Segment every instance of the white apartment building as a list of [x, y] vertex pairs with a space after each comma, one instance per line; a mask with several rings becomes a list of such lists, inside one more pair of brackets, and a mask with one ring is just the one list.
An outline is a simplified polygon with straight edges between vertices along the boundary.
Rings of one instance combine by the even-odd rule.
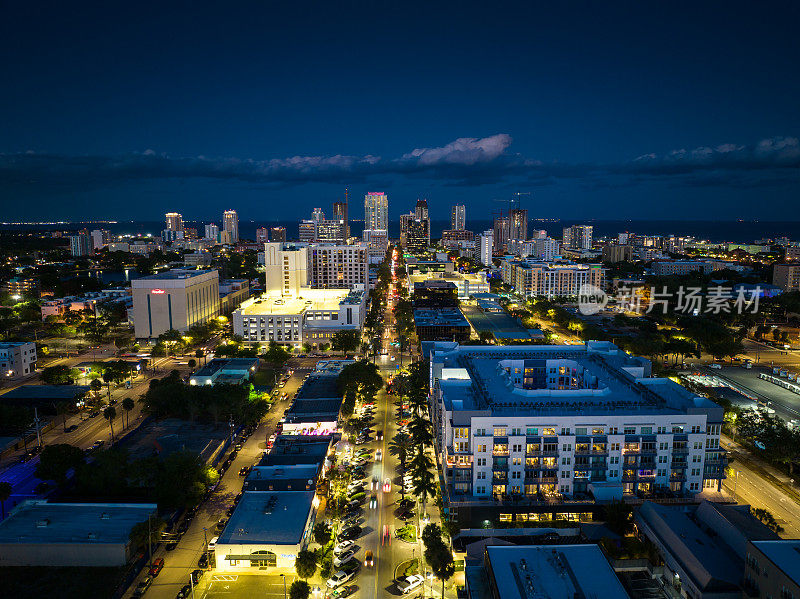
[[205, 229], [204, 234], [204, 239], [210, 239], [216, 242], [219, 236], [219, 228], [216, 224], [210, 223], [212, 224], [206, 224], [204, 228]]
[[593, 226], [581, 225], [575, 225], [563, 228], [562, 235], [562, 243], [565, 248], [576, 249], [591, 249], [593, 241]]
[[278, 294], [292, 297], [298, 295], [302, 287], [306, 286], [308, 278], [308, 260], [306, 247], [300, 247], [283, 249], [283, 242], [267, 242], [265, 246], [264, 256], [265, 278], [265, 292], [269, 294]]
[[458, 231], [465, 230], [466, 226], [466, 210], [464, 205], [454, 205], [451, 210], [451, 230], [456, 230]]
[[364, 211], [365, 217], [364, 229], [371, 229], [388, 230], [388, 197], [386, 193], [382, 192], [368, 192], [365, 197]]
[[370, 263], [378, 263], [382, 262], [388, 249], [389, 240], [388, 239], [388, 232], [384, 230], [377, 230], [365, 229], [362, 233], [363, 242], [367, 244]]
[[315, 346], [324, 343], [329, 344], [333, 335], [342, 330], [361, 330], [366, 313], [366, 294], [363, 287], [355, 290], [337, 289], [313, 289], [305, 287], [295, 296], [282, 296], [278, 294], [265, 294], [260, 297], [245, 301], [232, 315], [233, 330], [249, 345], [267, 345], [271, 341], [300, 348], [305, 342]]
[[502, 500], [508, 496], [611, 499], [638, 493], [644, 497], [663, 490], [688, 497], [707, 489], [721, 490], [726, 458], [719, 441], [724, 409], [665, 378], [651, 378], [651, 363], [645, 359], [630, 356], [609, 342], [590, 342], [583, 346], [463, 346], [450, 342], [424, 342], [422, 352], [430, 357], [430, 388], [437, 446], [444, 469], [446, 494], [451, 500], [488, 499]]
[[553, 260], [561, 254], [561, 245], [558, 241], [548, 237], [534, 239], [534, 244], [533, 255], [538, 258], [544, 260]]
[[494, 233], [492, 230], [487, 230], [480, 234], [478, 239], [479, 251], [479, 259], [481, 263], [486, 266], [492, 266], [493, 241]]
[[33, 342], [2, 342], [0, 345], [0, 378], [5, 379], [15, 379], [35, 373], [37, 358], [36, 344]]
[[175, 269], [133, 280], [131, 284], [133, 299], [133, 316], [136, 339], [153, 339], [171, 329], [185, 331], [194, 324], [204, 322], [219, 315], [220, 305], [219, 276], [217, 270], [186, 270]]
[[583, 285], [591, 285], [603, 289], [605, 282], [605, 271], [600, 264], [578, 264], [570, 262], [553, 262], [533, 260], [502, 260], [501, 265], [501, 275], [503, 282], [515, 288], [516, 292], [526, 297], [542, 296], [550, 298], [555, 297], [569, 297], [576, 296]]

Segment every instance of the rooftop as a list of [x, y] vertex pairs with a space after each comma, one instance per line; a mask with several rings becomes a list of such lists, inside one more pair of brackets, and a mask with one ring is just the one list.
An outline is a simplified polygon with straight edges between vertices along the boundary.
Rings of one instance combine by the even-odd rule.
[[282, 296], [276, 293], [266, 293], [245, 302], [241, 305], [240, 309], [242, 316], [252, 316], [274, 314], [300, 314], [308, 310], [317, 310], [338, 311], [340, 304], [357, 304], [361, 302], [364, 292], [359, 290], [337, 289], [320, 289], [302, 288], [299, 297]]
[[54, 503], [37, 500], [22, 502], [0, 524], [0, 543], [41, 543], [56, 544], [79, 543], [128, 543], [131, 528], [135, 525], [147, 520], [149, 515], [156, 513], [157, 506], [153, 504]]
[[28, 385], [22, 385], [5, 393], [0, 396], [0, 401], [11, 400], [71, 400], [80, 397], [89, 391], [89, 386], [75, 385], [39, 385], [32, 384]]
[[320, 464], [292, 464], [270, 465], [258, 465], [253, 468], [245, 480], [243, 490], [249, 491], [254, 490], [265, 491], [282, 490], [315, 490], [316, 480], [319, 470]]
[[218, 545], [235, 544], [261, 544], [294, 545], [299, 543], [303, 536], [315, 495], [315, 491], [282, 491], [278, 492], [260, 491], [246, 491], [218, 540]]
[[469, 323], [458, 308], [418, 308], [414, 310], [414, 320], [417, 327], [424, 326], [462, 326], [469, 327]]
[[664, 378], [649, 378], [651, 364], [647, 360], [630, 356], [609, 342], [589, 342], [582, 346], [463, 346], [450, 342], [425, 342], [422, 353], [431, 355], [433, 376], [440, 379], [439, 385], [448, 410], [491, 410], [492, 414], [517, 415], [564, 415], [569, 412], [585, 414], [629, 414], [712, 413], [721, 420], [721, 409], [708, 399], [693, 394], [678, 384]]
[[486, 549], [499, 595], [503, 599], [572, 599], [596, 597], [607, 599], [630, 599], [599, 547], [593, 544], [581, 544], [554, 547], [545, 545], [513, 546], [487, 546]]
[[137, 281], [168, 280], [173, 280], [188, 279], [216, 272], [212, 270], [177, 269], [171, 269], [169, 270], [138, 278]]
[[753, 545], [759, 550], [771, 561], [796, 583], [800, 585], [800, 540], [793, 539], [791, 540], [784, 540], [754, 541]]
[[315, 436], [311, 437], [291, 435], [278, 435], [270, 452], [263, 455], [259, 462], [259, 466], [302, 464], [312, 464], [317, 465], [321, 464], [328, 452], [332, 440], [332, 436]]
[[247, 371], [258, 366], [258, 358], [234, 358], [230, 359], [224, 358], [214, 358], [202, 368], [192, 375], [196, 377], [207, 376], [211, 376], [220, 371], [224, 372], [228, 371], [233, 372]]

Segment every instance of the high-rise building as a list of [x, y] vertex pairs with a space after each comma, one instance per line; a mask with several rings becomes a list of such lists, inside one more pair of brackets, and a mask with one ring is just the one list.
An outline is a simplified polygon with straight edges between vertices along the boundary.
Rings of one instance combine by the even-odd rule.
[[265, 226], [260, 228], [256, 229], [256, 244], [263, 244], [269, 241], [268, 230]]
[[423, 199], [418, 199], [415, 208], [415, 220], [420, 222], [415, 228], [416, 228], [421, 241], [424, 234], [425, 246], [426, 247], [430, 245], [430, 221], [428, 203], [426, 199], [422, 198]]
[[297, 298], [300, 294], [300, 288], [307, 284], [308, 275], [307, 271], [308, 267], [307, 248], [282, 249], [283, 242], [272, 241], [265, 244], [265, 292], [273, 293]]
[[211, 223], [205, 225], [205, 236], [204, 234], [205, 239], [209, 239], [217, 241], [219, 237], [219, 227], [215, 224]]
[[504, 254], [507, 250], [507, 244], [509, 237], [510, 220], [508, 216], [499, 216], [494, 219], [494, 226], [493, 249], [496, 254]]
[[92, 244], [92, 249], [95, 251], [99, 250], [109, 243], [110, 239], [110, 232], [106, 230], [95, 229], [90, 233]]
[[302, 242], [311, 243], [317, 240], [317, 221], [310, 219], [304, 219], [299, 222], [299, 228], [298, 239]]
[[345, 225], [343, 221], [337, 220], [327, 220], [323, 219], [317, 223], [317, 241], [331, 243], [340, 243], [342, 244], [346, 242]]
[[70, 236], [70, 245], [71, 255], [74, 257], [86, 256], [92, 253], [92, 240], [88, 230], [85, 229], [80, 231], [75, 235]]
[[492, 266], [493, 241], [494, 234], [492, 230], [487, 230], [479, 235], [479, 258], [481, 263], [486, 266]]
[[453, 205], [451, 212], [451, 230], [464, 230], [466, 222], [465, 217], [465, 205]]
[[235, 210], [226, 210], [223, 215], [223, 230], [228, 231], [230, 235], [230, 242], [236, 244], [239, 240], [238, 216]]
[[[350, 238], [350, 230], [348, 218], [348, 204], [346, 200], [345, 202], [333, 202], [333, 220], [340, 221], [344, 226], [344, 230], [345, 238]], [[346, 196], [347, 198], [347, 191]]]
[[274, 242], [286, 242], [287, 238], [286, 237], [286, 229], [283, 227], [272, 227], [270, 231], [270, 239]]
[[400, 226], [400, 244], [405, 247], [407, 246], [407, 242], [408, 232], [413, 222], [415, 217], [415, 213], [401, 214], [399, 218]]
[[308, 248], [308, 285], [317, 288], [352, 288], [357, 285], [363, 285], [366, 290], [368, 283], [368, 274], [369, 252], [368, 245], [363, 243], [352, 245], [313, 245]]
[[173, 231], [183, 231], [184, 227], [182, 217], [179, 213], [172, 212], [165, 215], [166, 223], [166, 229]]
[[388, 248], [388, 240], [387, 231], [383, 230], [377, 230], [365, 229], [362, 233], [362, 240], [368, 245], [370, 260], [373, 263], [377, 263], [382, 262]]
[[562, 243], [563, 247], [569, 249], [592, 249], [593, 226], [579, 225], [572, 226], [563, 228]]
[[406, 240], [405, 247], [410, 250], [416, 252], [423, 252], [430, 246], [430, 237], [429, 220], [415, 218], [409, 222], [408, 229], [406, 233]]
[[365, 197], [364, 228], [369, 229], [377, 229], [388, 230], [388, 197], [386, 193], [382, 192], [368, 192]]
[[558, 241], [548, 237], [533, 239], [534, 249], [533, 254], [538, 258], [545, 260], [552, 260], [561, 254], [561, 245]]
[[314, 208], [312, 212], [312, 218], [315, 222], [319, 223], [325, 220], [325, 215], [322, 209], [320, 208]]
[[509, 210], [509, 230], [508, 239], [521, 240], [527, 240], [528, 218], [528, 213], [527, 209], [518, 209]]

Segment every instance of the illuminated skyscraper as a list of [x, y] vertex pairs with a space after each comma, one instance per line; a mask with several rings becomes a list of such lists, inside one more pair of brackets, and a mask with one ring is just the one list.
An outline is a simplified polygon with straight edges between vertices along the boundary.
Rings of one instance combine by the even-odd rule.
[[239, 241], [238, 220], [238, 216], [235, 210], [226, 210], [223, 215], [223, 230], [229, 232], [231, 243], [236, 243]]
[[451, 212], [451, 230], [465, 230], [465, 205], [453, 205]]
[[365, 197], [365, 205], [364, 217], [365, 223], [364, 228], [369, 229], [375, 229], [388, 230], [388, 195], [382, 192], [368, 192]]
[[172, 231], [183, 231], [184, 227], [182, 217], [179, 213], [172, 212], [165, 215], [166, 223], [166, 229]]

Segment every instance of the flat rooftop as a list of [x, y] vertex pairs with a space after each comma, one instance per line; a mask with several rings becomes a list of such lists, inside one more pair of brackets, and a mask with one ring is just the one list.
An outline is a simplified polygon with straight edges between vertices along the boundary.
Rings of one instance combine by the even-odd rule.
[[5, 393], [0, 396], [0, 401], [9, 400], [71, 400], [80, 397], [89, 391], [90, 386], [72, 385], [35, 385], [22, 385]]
[[629, 596], [598, 546], [593, 544], [555, 546], [548, 545], [508, 546], [487, 546], [486, 549], [499, 595], [503, 599], [587, 599], [593, 597], [602, 597], [606, 599], [629, 599]]
[[316, 487], [316, 481], [321, 463], [315, 464], [291, 464], [256, 466], [251, 470], [244, 482], [243, 490], [273, 491], [278, 490], [283, 491], [300, 490], [313, 491]]
[[274, 314], [278, 315], [289, 314], [300, 314], [309, 310], [317, 310], [338, 311], [340, 305], [358, 303], [362, 301], [363, 291], [352, 291], [348, 289], [320, 289], [302, 288], [298, 297], [284, 296], [274, 293], [265, 293], [258, 297], [243, 303], [240, 309], [243, 316], [254, 316]]
[[[577, 413], [589, 415], [706, 413], [715, 410], [713, 415], [721, 420], [721, 409], [708, 399], [694, 394], [668, 379], [649, 377], [650, 364], [647, 360], [630, 356], [609, 342], [589, 342], [582, 346], [463, 346], [450, 342], [425, 342], [422, 354], [430, 354], [435, 376], [439, 378], [444, 400], [449, 410], [490, 410], [493, 415], [521, 416], [534, 415], [550, 416]], [[551, 377], [560, 377], [550, 372], [553, 367], [567, 370], [559, 375], [575, 382], [563, 388], [548, 382]], [[523, 386], [522, 376], [539, 377], [538, 384]], [[533, 375], [514, 374], [518, 370]]]
[[469, 323], [458, 308], [418, 308], [414, 310], [414, 322], [417, 327], [426, 326], [457, 326], [470, 327]]
[[115, 544], [128, 542], [131, 528], [137, 524], [147, 520], [150, 514], [156, 514], [157, 504], [111, 504], [89, 503], [49, 503], [45, 501], [33, 500], [21, 503], [0, 524], [0, 543], [37, 543], [60, 544], [82, 543]]
[[247, 491], [243, 495], [233, 514], [218, 539], [217, 545], [234, 544], [260, 544], [297, 545], [302, 538], [315, 495], [315, 491], [282, 491], [278, 492], [260, 491]]
[[137, 278], [137, 281], [170, 280], [188, 279], [208, 274], [214, 272], [213, 270], [176, 269], [171, 269], [162, 272]]
[[308, 437], [293, 435], [279, 435], [276, 439], [272, 448], [269, 453], [264, 454], [259, 462], [259, 466], [302, 464], [311, 464], [318, 465], [322, 463], [328, 453], [333, 437], [329, 435]]
[[233, 358], [229, 359], [223, 358], [214, 358], [203, 367], [191, 375], [196, 377], [201, 376], [211, 376], [220, 371], [246, 371], [258, 365], [258, 358]]
[[339, 392], [338, 381], [338, 374], [334, 374], [323, 372], [312, 372], [310, 376], [305, 381], [297, 392], [295, 397], [295, 401], [311, 400], [316, 399], [336, 399], [341, 402], [343, 395]]

